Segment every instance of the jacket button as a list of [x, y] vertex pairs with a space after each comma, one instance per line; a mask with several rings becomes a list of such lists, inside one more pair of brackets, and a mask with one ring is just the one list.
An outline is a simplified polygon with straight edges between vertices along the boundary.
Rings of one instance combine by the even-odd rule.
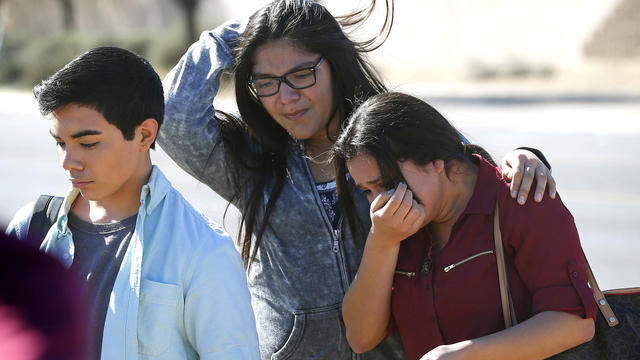
[[577, 271], [573, 271], [572, 274], [573, 277], [576, 278], [578, 277], [578, 272]]

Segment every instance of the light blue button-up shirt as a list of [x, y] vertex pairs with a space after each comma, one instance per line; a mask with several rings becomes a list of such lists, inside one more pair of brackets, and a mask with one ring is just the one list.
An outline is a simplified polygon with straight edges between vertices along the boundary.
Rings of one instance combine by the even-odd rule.
[[[174, 188], [158, 168], [154, 166], [148, 183], [142, 188], [135, 230], [111, 292], [104, 327], [101, 359], [259, 359], [258, 339], [242, 262], [229, 236], [217, 225], [210, 222], [190, 205]], [[57, 257], [68, 267], [72, 265], [74, 252], [72, 235], [67, 226], [67, 215], [79, 191], [73, 188], [67, 195], [55, 225], [50, 229], [41, 246], [42, 250]], [[23, 239], [33, 208], [33, 203], [20, 210], [7, 228], [7, 232]]]

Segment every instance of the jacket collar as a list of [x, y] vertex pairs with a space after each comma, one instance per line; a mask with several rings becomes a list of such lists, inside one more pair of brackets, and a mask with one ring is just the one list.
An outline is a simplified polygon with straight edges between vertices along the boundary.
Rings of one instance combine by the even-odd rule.
[[[473, 193], [462, 215], [469, 214], [493, 214], [499, 184], [503, 181], [500, 175], [500, 169], [495, 167], [486, 160], [478, 155], [479, 162], [477, 178]], [[497, 177], [499, 181], [495, 181]]]
[[[157, 165], [153, 165], [149, 181], [142, 188], [140, 196], [140, 204], [139, 213], [143, 212], [147, 215], [151, 214], [153, 211], [162, 201], [171, 188], [171, 184]], [[67, 223], [68, 221], [68, 214], [72, 205], [80, 193], [79, 189], [71, 187], [68, 191], [64, 199], [62, 207], [57, 219], [56, 224], [58, 230], [62, 235], [68, 231]]]

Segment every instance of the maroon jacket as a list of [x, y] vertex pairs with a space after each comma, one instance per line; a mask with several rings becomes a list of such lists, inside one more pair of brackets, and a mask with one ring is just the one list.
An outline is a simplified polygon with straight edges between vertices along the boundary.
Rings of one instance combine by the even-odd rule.
[[[540, 312], [551, 310], [568, 312], [586, 318], [595, 318], [597, 310], [594, 298], [588, 285], [583, 254], [573, 218], [558, 196], [554, 200], [547, 197], [539, 204], [530, 200], [522, 207], [509, 197], [509, 187], [501, 178], [499, 170], [481, 158], [476, 186], [467, 206], [454, 226], [448, 243], [433, 259], [431, 270], [425, 275], [420, 275], [420, 268], [432, 239], [426, 227], [402, 242], [394, 278], [392, 297], [392, 317], [401, 336], [408, 359], [417, 359], [438, 345], [454, 343], [487, 335], [505, 329], [502, 314], [493, 235], [493, 213], [496, 200], [500, 209], [500, 223], [507, 260], [511, 292], [518, 321], [521, 322]], [[457, 264], [447, 272], [446, 267], [453, 264]]]

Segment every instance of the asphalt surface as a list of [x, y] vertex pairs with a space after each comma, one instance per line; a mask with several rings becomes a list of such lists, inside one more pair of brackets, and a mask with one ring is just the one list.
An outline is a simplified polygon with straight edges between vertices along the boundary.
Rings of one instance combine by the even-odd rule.
[[[558, 184], [559, 194], [574, 216], [585, 252], [603, 289], [634, 286], [640, 286], [640, 194], [640, 102], [635, 99], [575, 99], [568, 101], [560, 99], [505, 101], [498, 99], [435, 97], [428, 100], [459, 128], [472, 142], [482, 145], [498, 159], [508, 151], [519, 146], [532, 146], [542, 150], [553, 166], [553, 174]], [[0, 227], [4, 227], [17, 209], [42, 193], [63, 194], [69, 185], [57, 160], [55, 145], [48, 132], [48, 121], [40, 116], [30, 94], [0, 91], [0, 169], [2, 180], [0, 195]], [[213, 220], [221, 222], [227, 204], [208, 188], [196, 181], [176, 166], [159, 148], [152, 155], [154, 162], [160, 166], [179, 190], [198, 208]], [[237, 214], [232, 208], [226, 218], [226, 229], [235, 234], [237, 227]]]

